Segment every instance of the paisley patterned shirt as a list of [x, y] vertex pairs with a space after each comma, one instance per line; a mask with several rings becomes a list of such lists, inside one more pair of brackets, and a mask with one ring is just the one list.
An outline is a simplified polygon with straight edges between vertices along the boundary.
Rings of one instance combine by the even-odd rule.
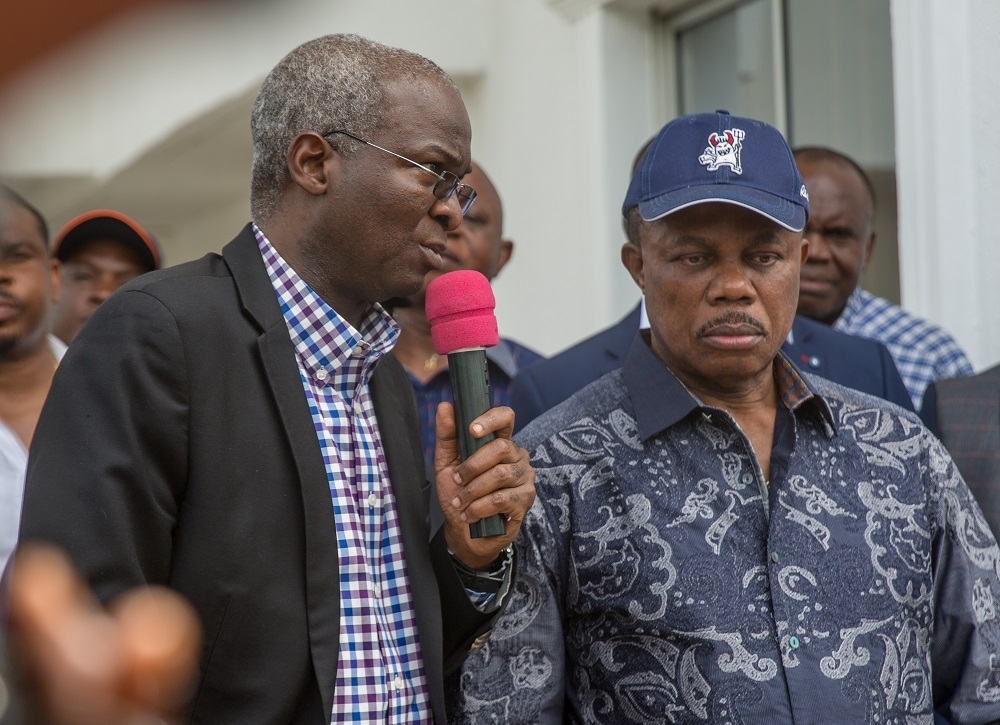
[[532, 454], [538, 496], [518, 539], [521, 565], [517, 589], [485, 648], [469, 657], [462, 673], [455, 723], [877, 723], [881, 725], [932, 723], [934, 705], [954, 724], [1000, 722], [1000, 550], [948, 454], [912, 413], [875, 398], [802, 373], [780, 356], [775, 368], [780, 397], [768, 483], [747, 438], [727, 411], [701, 405], [638, 338], [622, 369], [610, 373], [527, 427], [517, 438]]

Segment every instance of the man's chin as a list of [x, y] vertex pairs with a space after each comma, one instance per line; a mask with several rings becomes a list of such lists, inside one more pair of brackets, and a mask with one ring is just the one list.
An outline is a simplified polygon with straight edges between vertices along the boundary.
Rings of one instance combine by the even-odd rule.
[[8, 357], [18, 346], [21, 340], [21, 336], [8, 333], [0, 334], [0, 359]]
[[797, 314], [819, 321], [825, 322], [831, 318], [835, 320], [837, 316], [836, 305], [829, 299], [825, 297], [821, 298], [814, 295], [807, 294], [800, 291]]

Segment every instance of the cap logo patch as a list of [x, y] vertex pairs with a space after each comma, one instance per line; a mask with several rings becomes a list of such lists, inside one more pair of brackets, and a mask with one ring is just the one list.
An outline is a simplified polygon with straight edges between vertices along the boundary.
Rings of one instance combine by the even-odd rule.
[[722, 166], [729, 166], [734, 173], [742, 174], [740, 155], [745, 134], [743, 130], [734, 128], [734, 129], [724, 131], [721, 135], [713, 132], [708, 139], [709, 145], [699, 158], [699, 162], [710, 171], [716, 171]]

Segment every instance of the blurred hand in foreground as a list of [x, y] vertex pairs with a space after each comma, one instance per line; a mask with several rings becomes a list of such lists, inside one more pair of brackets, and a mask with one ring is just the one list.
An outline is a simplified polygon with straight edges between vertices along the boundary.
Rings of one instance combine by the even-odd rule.
[[49, 547], [26, 546], [16, 557], [11, 579], [9, 643], [9, 667], [14, 693], [14, 721], [55, 725], [132, 725], [167, 721], [181, 709], [189, 696], [200, 648], [200, 629], [194, 609], [176, 593], [164, 587], [137, 588], [121, 595], [107, 610], [101, 607], [62, 553]]

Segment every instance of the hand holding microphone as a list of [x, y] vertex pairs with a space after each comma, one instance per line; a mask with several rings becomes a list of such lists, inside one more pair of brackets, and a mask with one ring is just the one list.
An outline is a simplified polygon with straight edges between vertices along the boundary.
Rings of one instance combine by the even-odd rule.
[[454, 430], [447, 423], [447, 403], [438, 412], [438, 441], [435, 462], [440, 500], [448, 521], [464, 521], [469, 524], [468, 536], [449, 536], [449, 547], [470, 566], [489, 564], [504, 546], [512, 540], [534, 498], [534, 473], [528, 463], [528, 454], [510, 440], [513, 427], [513, 412], [508, 408], [491, 409], [485, 349], [497, 344], [499, 338], [494, 310], [495, 302], [488, 280], [478, 271], [460, 270], [439, 276], [427, 286], [425, 309], [436, 351], [447, 355], [454, 397]]

